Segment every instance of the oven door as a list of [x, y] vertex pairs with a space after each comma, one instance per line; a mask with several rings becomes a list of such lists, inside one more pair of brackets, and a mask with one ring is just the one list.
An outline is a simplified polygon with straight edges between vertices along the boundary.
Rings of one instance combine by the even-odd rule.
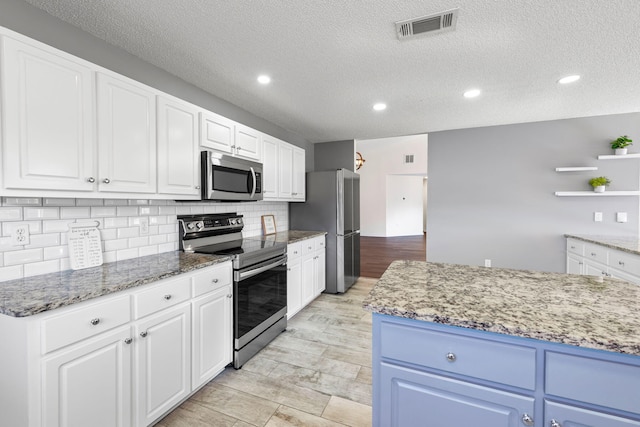
[[249, 201], [262, 200], [262, 164], [215, 153], [208, 151], [204, 151], [201, 155], [202, 166], [203, 199], [213, 200], [234, 201]]
[[236, 350], [240, 349], [284, 316], [286, 316], [287, 302], [287, 259], [286, 254], [234, 272], [234, 338]]

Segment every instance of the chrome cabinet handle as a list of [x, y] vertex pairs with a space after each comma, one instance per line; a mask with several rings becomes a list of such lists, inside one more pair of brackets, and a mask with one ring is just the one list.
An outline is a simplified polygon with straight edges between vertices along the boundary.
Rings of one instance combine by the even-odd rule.
[[148, 335], [148, 332], [146, 331], [144, 331], [140, 333], [140, 335], [143, 339], [144, 338]]
[[195, 186], [195, 189], [199, 189], [202, 187], [199, 186]]
[[554, 419], [553, 418], [550, 422], [550, 427], [562, 427], [562, 425]]
[[227, 294], [227, 298], [231, 298], [234, 296], [231, 294]]
[[131, 344], [133, 340], [131, 339], [133, 338], [126, 338], [124, 341], [125, 344]]
[[94, 326], [99, 324], [100, 323], [100, 319], [98, 318], [93, 318], [93, 320], [92, 318], [90, 322], [92, 326], [93, 324]]
[[624, 262], [620, 261], [617, 263], [621, 266], [624, 266], [625, 265]]
[[532, 417], [526, 413], [524, 413], [521, 418], [522, 422], [525, 426], [532, 426], [534, 425], [534, 421]]
[[597, 254], [592, 252], [591, 255], [592, 256], [596, 256]]
[[215, 278], [213, 280], [212, 278], [212, 283], [214, 283], [214, 284], [219, 282], [219, 279]]
[[109, 184], [111, 182], [110, 179], [106, 178], [104, 180], [103, 178], [103, 183], [105, 184]]
[[456, 355], [454, 353], [450, 352], [448, 354], [447, 352], [446, 358], [449, 362], [453, 362], [456, 361]]
[[172, 297], [173, 296], [169, 294], [165, 294], [167, 295], [164, 295], [164, 299], [166, 300], [170, 300]]
[[93, 177], [89, 177], [88, 179], [87, 177], [87, 182], [92, 183], [96, 182], [95, 181], [95, 178]]
[[242, 148], [241, 146], [237, 146], [236, 149], [238, 153]]

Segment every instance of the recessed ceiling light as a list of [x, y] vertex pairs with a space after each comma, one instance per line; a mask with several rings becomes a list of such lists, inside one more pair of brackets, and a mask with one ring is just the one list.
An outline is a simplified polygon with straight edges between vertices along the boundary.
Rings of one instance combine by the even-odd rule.
[[571, 75], [562, 78], [558, 80], [558, 83], [562, 84], [566, 84], [574, 82], [580, 79], [580, 75]]
[[265, 75], [260, 75], [257, 79], [257, 81], [261, 84], [265, 85], [270, 83], [271, 79], [269, 76]]
[[479, 89], [474, 89], [464, 92], [463, 96], [467, 98], [473, 98], [479, 96], [481, 92]]
[[377, 103], [373, 105], [373, 109], [377, 111], [381, 111], [386, 109], [387, 107], [388, 106], [384, 103]]

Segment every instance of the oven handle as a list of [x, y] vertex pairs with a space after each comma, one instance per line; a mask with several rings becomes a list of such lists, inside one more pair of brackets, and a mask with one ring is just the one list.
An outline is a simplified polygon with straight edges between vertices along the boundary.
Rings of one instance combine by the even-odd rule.
[[252, 179], [253, 183], [252, 190], [250, 197], [252, 198], [255, 196], [256, 188], [257, 181], [255, 171], [253, 167], [250, 167], [250, 170], [252, 175]]
[[283, 258], [271, 264], [252, 270], [247, 271], [245, 272], [239, 273], [237, 281], [241, 281], [259, 274], [275, 267], [282, 265], [286, 265], [287, 261], [286, 257]]

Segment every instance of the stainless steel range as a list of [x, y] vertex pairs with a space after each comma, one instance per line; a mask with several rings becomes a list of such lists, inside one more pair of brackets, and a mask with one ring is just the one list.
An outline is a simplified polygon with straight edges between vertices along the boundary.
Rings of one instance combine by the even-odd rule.
[[234, 348], [233, 367], [238, 369], [286, 328], [287, 296], [286, 243], [264, 240], [260, 237], [250, 238], [242, 238], [243, 216], [236, 213], [225, 213], [221, 214], [187, 215], [178, 216], [180, 244], [180, 249], [186, 252], [192, 252], [231, 256], [233, 266], [234, 336]]

